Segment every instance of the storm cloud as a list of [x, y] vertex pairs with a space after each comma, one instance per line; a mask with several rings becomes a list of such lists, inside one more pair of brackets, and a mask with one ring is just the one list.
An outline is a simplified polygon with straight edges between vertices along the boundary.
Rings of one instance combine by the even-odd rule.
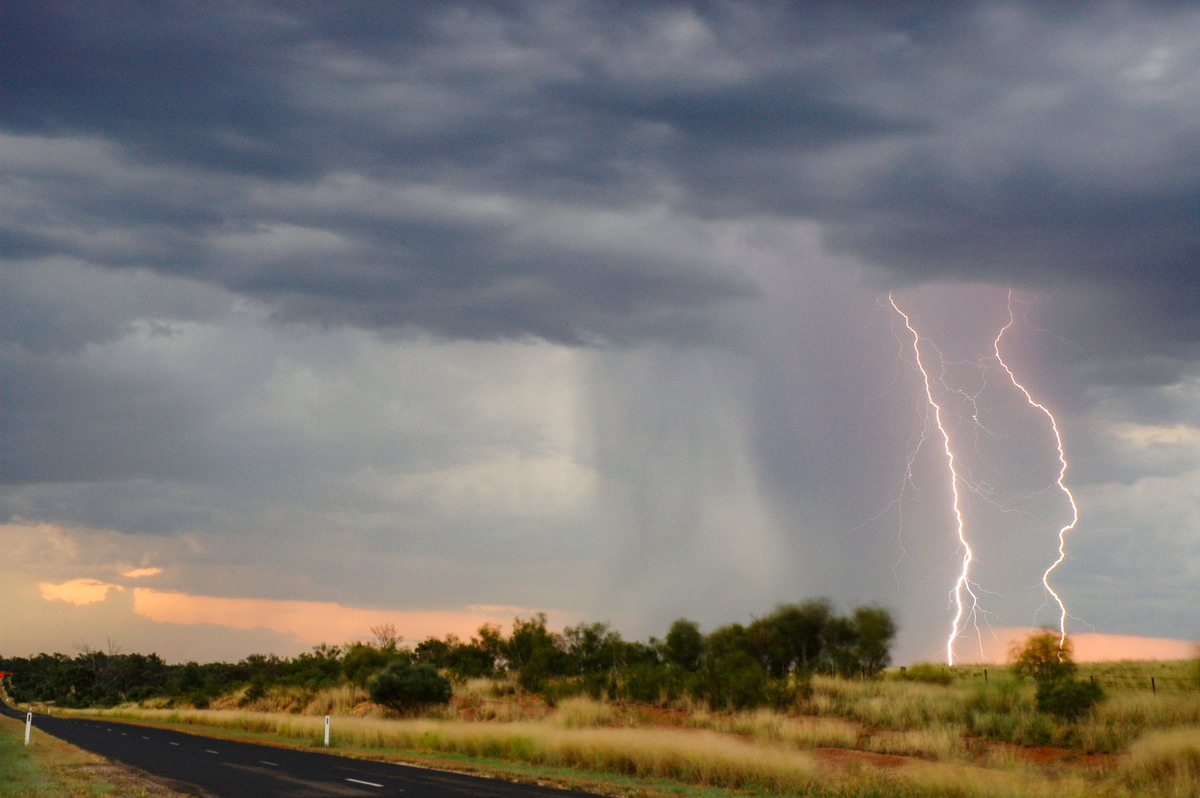
[[[946, 624], [945, 588], [919, 574], [954, 570], [938, 464], [921, 442], [922, 398], [886, 293], [898, 292], [965, 384], [985, 374], [1000, 441], [973, 467], [1026, 523], [977, 511], [991, 586], [1023, 597], [997, 606], [1009, 626], [1039, 621], [1037, 572], [1061, 506], [1021, 502], [1053, 468], [1039, 422], [1001, 392], [989, 348], [1014, 288], [1021, 323], [1011, 337], [1017, 364], [1058, 412], [1083, 501], [1080, 551], [1061, 576], [1100, 631], [1187, 637], [1200, 632], [1174, 608], [1195, 600], [1200, 288], [1200, 13], [1188, 4], [980, 2], [924, 4], [746, 2], [382, 3], [250, 2], [86, 5], [52, 2], [3, 8], [0, 23], [0, 518], [16, 524], [54, 523], [171, 547], [158, 587], [192, 593], [405, 609], [501, 605], [611, 619], [630, 634], [660, 633], [679, 614], [720, 623], [812, 595], [891, 605], [901, 617], [906, 656], [924, 655]], [[1114, 602], [1124, 589], [1147, 597], [1136, 615]], [[77, 561], [54, 579], [93, 577], [94, 562]], [[1143, 538], [1159, 541], [1133, 562], [1120, 553]]]

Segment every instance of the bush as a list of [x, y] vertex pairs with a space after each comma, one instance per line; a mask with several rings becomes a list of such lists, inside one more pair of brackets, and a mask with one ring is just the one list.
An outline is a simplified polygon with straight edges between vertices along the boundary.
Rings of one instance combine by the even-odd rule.
[[901, 680], [940, 685], [949, 685], [953, 677], [946, 667], [927, 663], [919, 663], [901, 669], [896, 678]]
[[1072, 679], [1077, 667], [1072, 658], [1072, 650], [1071, 641], [1048, 632], [1031, 635], [1023, 644], [1015, 646], [1011, 652], [1013, 672], [1019, 676], [1031, 676], [1039, 685]]
[[402, 713], [412, 712], [429, 706], [449, 703], [452, 693], [451, 683], [439, 674], [433, 666], [426, 664], [413, 664], [403, 658], [392, 661], [368, 680], [367, 686], [371, 701]]
[[1037, 709], [1069, 720], [1076, 720], [1088, 712], [1103, 696], [1103, 691], [1095, 682], [1072, 679], [1061, 679], [1053, 682], [1045, 682], [1038, 685], [1036, 696]]
[[713, 662], [706, 676], [707, 682], [704, 697], [712, 709], [744, 709], [766, 704], [766, 690], [769, 680], [769, 675], [759, 662], [746, 652], [737, 651]]

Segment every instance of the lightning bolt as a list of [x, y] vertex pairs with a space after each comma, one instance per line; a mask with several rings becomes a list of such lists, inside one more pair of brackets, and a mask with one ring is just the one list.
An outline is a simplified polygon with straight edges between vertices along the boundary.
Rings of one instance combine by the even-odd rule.
[[1068, 465], [1060, 432], [1055, 417], [1045, 405], [1035, 400], [1027, 389], [1018, 379], [1001, 355], [1000, 344], [1005, 334], [1016, 322], [1012, 304], [1012, 293], [1010, 289], [1008, 296], [1009, 320], [996, 336], [993, 346], [995, 357], [1013, 383], [1025, 397], [1030, 405], [1041, 411], [1048, 419], [1057, 449], [1059, 464], [1059, 470], [1056, 484], [1067, 500], [1071, 509], [1070, 521], [1060, 529], [1058, 535], [1058, 555], [1054, 562], [1046, 569], [1042, 577], [1042, 582], [1045, 590], [1058, 606], [1060, 614], [1060, 647], [1065, 646], [1067, 611], [1066, 606], [1059, 595], [1050, 585], [1050, 578], [1055, 569], [1066, 560], [1066, 537], [1077, 525], [1079, 518], [1079, 512], [1074, 496], [1064, 482]]
[[942, 408], [934, 396], [930, 374], [923, 361], [920, 346], [921, 340], [908, 315], [900, 308], [890, 294], [888, 298], [893, 309], [902, 319], [913, 340], [913, 349], [917, 366], [922, 375], [927, 399], [933, 411], [935, 424], [940, 432], [950, 478], [957, 535], [963, 555], [961, 571], [951, 592], [956, 609], [946, 645], [947, 664], [953, 667], [955, 659], [954, 645], [962, 630], [964, 619], [968, 617], [975, 623], [979, 614], [979, 602], [969, 580], [970, 569], [974, 558], [974, 553], [967, 539], [961, 502], [960, 487], [962, 483], [950, 438], [942, 419]]

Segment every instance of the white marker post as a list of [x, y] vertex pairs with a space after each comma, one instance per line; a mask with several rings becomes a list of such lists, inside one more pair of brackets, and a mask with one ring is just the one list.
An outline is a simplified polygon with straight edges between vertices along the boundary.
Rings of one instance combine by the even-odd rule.
[[330, 743], [330, 716], [326, 714], [325, 718], [324, 737], [324, 743], [325, 747], [329, 747]]
[[33, 717], [32, 712], [28, 712], [27, 714], [24, 743], [27, 747], [30, 743], [31, 727]]

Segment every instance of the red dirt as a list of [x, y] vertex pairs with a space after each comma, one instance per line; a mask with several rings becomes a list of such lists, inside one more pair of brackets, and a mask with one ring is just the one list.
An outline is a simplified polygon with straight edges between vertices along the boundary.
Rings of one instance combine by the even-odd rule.
[[875, 767], [891, 769], [902, 767], [915, 759], [896, 755], [889, 755], [849, 749], [831, 748], [817, 748], [813, 750], [819, 760], [824, 764], [843, 768], [859, 764], [868, 764]]
[[1104, 771], [1110, 770], [1117, 765], [1118, 757], [1112, 754], [1082, 752], [1074, 749], [1049, 746], [1021, 746], [1008, 743], [992, 743], [993, 749], [1011, 751], [1020, 760], [1042, 767], [1061, 764], [1086, 767], [1090, 769]]

